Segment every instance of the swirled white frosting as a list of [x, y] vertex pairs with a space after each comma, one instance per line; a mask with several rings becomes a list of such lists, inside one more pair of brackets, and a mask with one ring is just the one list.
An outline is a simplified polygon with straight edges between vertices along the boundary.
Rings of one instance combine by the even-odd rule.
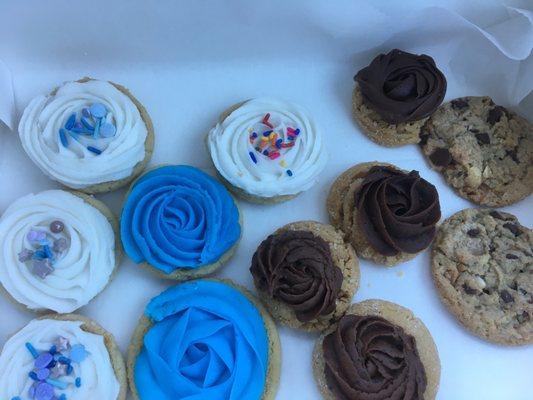
[[[268, 98], [257, 98], [246, 102], [214, 127], [208, 135], [208, 146], [214, 165], [221, 175], [233, 185], [251, 194], [262, 197], [273, 197], [281, 195], [293, 195], [308, 189], [316, 182], [317, 177], [326, 165], [327, 157], [320, 130], [314, 120], [299, 106], [279, 100]], [[269, 130], [261, 121], [267, 113], [271, 114], [269, 120], [278, 136], [286, 142], [288, 138], [287, 128], [300, 129], [300, 133], [292, 148], [280, 149], [281, 156], [273, 160], [256, 151], [249, 135], [254, 131], [260, 136], [264, 130]], [[254, 153], [255, 162], [250, 153]]]
[[[69, 313], [85, 305], [106, 286], [115, 267], [115, 240], [113, 228], [105, 216], [98, 210], [77, 196], [68, 192], [59, 190], [50, 190], [20, 198], [7, 209], [0, 219], [0, 282], [10, 295], [20, 303], [34, 310], [46, 309], [61, 313]], [[27, 235], [30, 230], [36, 228], [46, 229], [55, 220], [62, 221], [65, 226], [63, 234], [68, 238], [69, 246], [53, 264], [54, 271], [43, 279], [33, 274], [26, 263], [19, 261], [18, 254], [25, 248], [30, 248]]]
[[[71, 188], [78, 189], [105, 182], [120, 180], [131, 175], [136, 164], [145, 158], [145, 140], [147, 136], [147, 128], [138, 109], [131, 99], [107, 81], [91, 80], [85, 83], [73, 82], [65, 83], [53, 94], [47, 96], [41, 95], [33, 99], [25, 109], [19, 125], [19, 134], [23, 147], [28, 155], [46, 175]], [[68, 148], [62, 145], [59, 135], [59, 131], [71, 115], [94, 103], [102, 103], [108, 110], [107, 120], [116, 126], [116, 133], [112, 138], [100, 139], [101, 154], [97, 155], [90, 151], [81, 143], [71, 139]]]
[[25, 346], [26, 343], [31, 343], [38, 352], [48, 351], [59, 336], [68, 339], [71, 345], [82, 344], [90, 355], [80, 363], [73, 363], [74, 372], [73, 376], [81, 378], [81, 386], [77, 387], [72, 383], [73, 377], [62, 377], [61, 380], [70, 383], [65, 390], [58, 391], [58, 394], [65, 394], [68, 400], [116, 400], [120, 391], [120, 385], [115, 375], [108, 350], [105, 345], [103, 336], [87, 332], [81, 329], [82, 322], [76, 321], [65, 321], [45, 319], [32, 321], [7, 341], [0, 355], [0, 399], [9, 400], [18, 396], [23, 400], [30, 399], [28, 392], [34, 381], [27, 375], [34, 368], [34, 359]]

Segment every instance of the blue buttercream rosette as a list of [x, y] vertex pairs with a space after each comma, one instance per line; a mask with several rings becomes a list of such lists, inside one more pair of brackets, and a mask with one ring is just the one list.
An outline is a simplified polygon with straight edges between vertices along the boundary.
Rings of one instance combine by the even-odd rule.
[[134, 364], [134, 388], [141, 399], [164, 400], [178, 399], [199, 400], [259, 400], [265, 391], [270, 356], [269, 334], [260, 312], [248, 298], [237, 289], [222, 282], [201, 280], [184, 283], [170, 288], [150, 301], [145, 311], [145, 316], [150, 322], [150, 327], [144, 336], [141, 347]]
[[211, 264], [219, 260], [240, 238], [241, 229], [238, 209], [233, 199], [224, 186], [210, 176], [191, 166], [180, 165], [160, 167], [145, 174], [135, 182], [124, 204], [121, 220], [121, 236], [126, 254], [137, 263], [145, 262], [166, 274], [170, 274], [179, 269], [194, 269]]

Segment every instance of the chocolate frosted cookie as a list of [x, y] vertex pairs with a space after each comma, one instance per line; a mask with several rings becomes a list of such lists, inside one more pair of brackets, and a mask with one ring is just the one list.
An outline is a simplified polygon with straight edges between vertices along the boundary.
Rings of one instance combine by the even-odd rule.
[[438, 193], [434, 186], [420, 177], [417, 171], [405, 172], [390, 164], [374, 162], [369, 162], [356, 165], [339, 176], [331, 187], [327, 202], [327, 207], [332, 225], [343, 231], [346, 240], [353, 246], [360, 257], [390, 266], [409, 260], [428, 247], [435, 235], [435, 226], [441, 217]]
[[313, 357], [314, 374], [323, 397], [327, 400], [388, 400], [392, 399], [413, 400], [429, 400], [435, 398], [440, 380], [440, 363], [437, 349], [429, 332], [423, 323], [408, 310], [396, 304], [380, 300], [368, 300], [351, 306], [347, 312], [336, 325], [326, 332], [317, 342]]
[[525, 119], [513, 112], [495, 104], [489, 97], [466, 97], [453, 100], [439, 108], [422, 129], [420, 145], [431, 166], [443, 174], [446, 180], [461, 196], [481, 205], [496, 207], [512, 204], [528, 196], [533, 191], [533, 125]]
[[442, 223], [434, 244], [432, 263], [433, 277], [442, 301], [467, 329], [484, 339], [492, 342], [509, 345], [519, 345], [533, 343], [533, 235], [531, 230], [520, 225], [515, 216], [498, 211], [481, 209], [466, 209], [455, 214]]
[[250, 270], [261, 299], [270, 312], [277, 321], [292, 328], [310, 331], [322, 331], [328, 328], [342, 316], [351, 303], [353, 296], [359, 285], [359, 269], [357, 257], [351, 245], [344, 243], [342, 235], [331, 226], [312, 221], [301, 221], [286, 225], [265, 239], [254, 254]]
[[354, 78], [357, 84], [354, 89], [352, 103], [354, 116], [366, 135], [375, 142], [387, 146], [398, 146], [411, 143], [418, 143], [420, 130], [429, 115], [433, 113], [442, 102], [447, 88], [446, 80], [441, 71], [437, 68], [433, 59], [426, 55], [416, 55], [395, 49], [386, 54], [380, 54], [369, 65], [358, 72]]

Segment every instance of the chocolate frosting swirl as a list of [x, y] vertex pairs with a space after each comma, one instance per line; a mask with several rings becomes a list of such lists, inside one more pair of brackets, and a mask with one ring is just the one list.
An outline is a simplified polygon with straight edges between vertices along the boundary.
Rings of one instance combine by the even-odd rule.
[[325, 374], [327, 386], [338, 400], [422, 400], [427, 384], [427, 380], [424, 367], [420, 359], [414, 338], [406, 333], [402, 328], [380, 317], [371, 316], [345, 315], [339, 322], [336, 330], [325, 337], [322, 346], [325, 364]]
[[271, 297], [284, 303], [294, 310], [299, 321], [307, 322], [320, 316], [329, 314], [334, 311], [337, 299], [343, 280], [342, 271], [334, 264], [328, 243], [321, 238], [308, 231], [283, 231], [271, 235], [261, 243], [253, 257], [251, 271], [255, 284], [258, 289], [267, 293]]
[[355, 193], [355, 202], [358, 213], [358, 222], [362, 228], [370, 245], [379, 253], [386, 256], [393, 256], [401, 252], [416, 253], [426, 248], [432, 241], [436, 232], [436, 225], [441, 215], [438, 193], [434, 186], [420, 177], [418, 171], [412, 171], [408, 174], [385, 166], [375, 166], [370, 169], [363, 182], [360, 189]]
[[369, 65], [358, 72], [354, 78], [360, 87], [364, 103], [378, 113], [385, 121], [394, 124], [422, 119], [432, 114], [442, 102], [445, 94], [447, 85], [446, 80], [441, 71], [437, 68], [433, 59], [426, 55], [416, 55], [395, 49], [386, 54], [380, 54]]

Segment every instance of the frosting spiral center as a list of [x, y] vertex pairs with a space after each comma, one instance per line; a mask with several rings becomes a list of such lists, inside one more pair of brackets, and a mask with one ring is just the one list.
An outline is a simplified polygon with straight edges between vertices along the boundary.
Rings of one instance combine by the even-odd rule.
[[382, 255], [393, 256], [401, 252], [416, 253], [426, 248], [431, 242], [435, 235], [435, 226], [441, 215], [438, 194], [434, 186], [420, 177], [417, 171], [412, 171], [408, 174], [388, 167], [380, 166], [373, 166], [366, 176], [360, 188], [355, 195], [355, 202], [358, 212], [358, 222], [361, 226], [371, 246]]
[[403, 329], [380, 317], [370, 316], [345, 315], [339, 322], [336, 330], [325, 337], [322, 345], [324, 356], [326, 381], [329, 389], [341, 400], [387, 400], [391, 399], [404, 400], [423, 400], [427, 382], [424, 366], [420, 359], [414, 338], [406, 333]]
[[328, 314], [334, 311], [335, 303], [342, 285], [343, 277], [341, 270], [334, 264], [328, 243], [321, 238], [308, 231], [289, 231], [273, 234], [263, 241], [253, 256], [251, 270], [256, 286], [261, 290], [265, 291], [273, 298], [286, 304], [294, 310], [298, 319], [303, 322], [309, 321], [319, 316]]
[[144, 338], [143, 346], [135, 364], [135, 382], [141, 398], [152, 399], [220, 400], [259, 399], [264, 390], [268, 365], [268, 337], [261, 315], [249, 300], [237, 290], [226, 284], [210, 281], [195, 281], [181, 284], [171, 288], [152, 300], [144, 313], [154, 323]]
[[360, 87], [365, 104], [376, 111], [384, 120], [393, 124], [419, 120], [431, 115], [441, 103], [446, 91], [446, 80], [441, 71], [437, 68], [433, 59], [426, 55], [417, 55], [394, 49], [388, 53], [379, 55], [369, 65], [358, 72], [355, 78]]

